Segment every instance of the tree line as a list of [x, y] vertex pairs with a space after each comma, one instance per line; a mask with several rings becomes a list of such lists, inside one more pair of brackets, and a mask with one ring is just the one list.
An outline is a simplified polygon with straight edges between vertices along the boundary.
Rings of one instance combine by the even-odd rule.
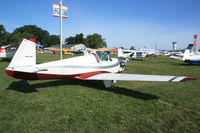
[[[40, 28], [35, 25], [27, 25], [17, 28], [11, 33], [7, 32], [4, 26], [2, 25], [0, 25], [0, 46], [11, 44], [15, 44], [21, 41], [22, 41], [23, 38], [36, 38], [37, 42], [39, 42], [45, 46], [46, 47], [53, 46], [51, 45], [56, 45], [60, 44], [60, 39], [59, 35], [49, 35], [51, 34], [47, 31]], [[86, 39], [83, 34], [84, 33], [79, 33], [81, 34], [77, 34], [74, 36], [69, 37], [65, 39], [65, 43], [68, 44], [83, 44], [90, 48], [95, 48], [106, 47], [107, 45], [105, 41], [100, 34], [95, 33], [91, 35], [87, 35]]]
[[68, 38], [65, 39], [65, 42], [68, 44], [84, 44], [87, 46], [85, 47], [94, 48], [100, 48], [107, 47], [107, 44], [104, 38], [102, 38], [102, 36], [96, 33], [95, 33], [91, 35], [87, 35], [87, 36], [85, 39], [83, 33], [79, 33], [81, 34], [76, 34], [74, 37], [72, 36]]

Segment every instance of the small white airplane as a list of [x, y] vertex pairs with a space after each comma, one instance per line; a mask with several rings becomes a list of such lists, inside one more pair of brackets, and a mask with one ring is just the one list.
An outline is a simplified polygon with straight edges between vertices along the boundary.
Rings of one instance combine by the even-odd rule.
[[184, 53], [180, 52], [176, 52], [172, 54], [176, 56], [183, 57], [184, 55]]
[[128, 58], [128, 57], [135, 58], [142, 58], [146, 57], [147, 53], [148, 52], [143, 51], [133, 50], [126, 50], [119, 48], [118, 51], [118, 59], [119, 57]]
[[0, 58], [12, 58], [17, 50], [17, 48], [11, 45], [7, 45], [5, 46], [1, 46], [0, 51]]
[[20, 45], [17, 51], [9, 65], [5, 70], [8, 75], [15, 78], [27, 80], [55, 79], [66, 79], [68, 78], [84, 80], [99, 80], [103, 81], [106, 88], [112, 87], [112, 81], [121, 80], [144, 81], [157, 81], [178, 82], [191, 80], [195, 80], [197, 78], [187, 77], [168, 76], [152, 75], [128, 74], [120, 74], [117, 72], [121, 72], [125, 66], [120, 65], [119, 59], [114, 58], [110, 58], [105, 52], [97, 51], [88, 55], [76, 57], [45, 63], [40, 64], [36, 64], [36, 52], [35, 43], [31, 41], [24, 39]]
[[160, 55], [160, 51], [156, 49], [149, 49], [143, 48], [145, 49], [139, 49], [142, 51], [146, 52], [148, 54], [145, 56], [156, 56]]
[[183, 61], [187, 63], [192, 63], [190, 64], [195, 63], [200, 64], [200, 53], [196, 53], [191, 51], [191, 46], [190, 48], [188, 47], [185, 51], [183, 55], [183, 57], [174, 56], [170, 56], [170, 58], [178, 59], [179, 60]]

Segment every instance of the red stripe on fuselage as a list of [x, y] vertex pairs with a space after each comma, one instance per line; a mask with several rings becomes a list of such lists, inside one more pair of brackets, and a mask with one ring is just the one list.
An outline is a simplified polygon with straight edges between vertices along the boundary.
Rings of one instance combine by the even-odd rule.
[[92, 76], [102, 73], [109, 73], [106, 71], [99, 71], [84, 73], [80, 74], [68, 75], [63, 75], [49, 74], [33, 73], [22, 72], [9, 70], [6, 70], [7, 75], [8, 75], [15, 78], [27, 80], [34, 80], [45, 79], [43, 80], [48, 79], [65, 79], [69, 78], [76, 79], [86, 79]]

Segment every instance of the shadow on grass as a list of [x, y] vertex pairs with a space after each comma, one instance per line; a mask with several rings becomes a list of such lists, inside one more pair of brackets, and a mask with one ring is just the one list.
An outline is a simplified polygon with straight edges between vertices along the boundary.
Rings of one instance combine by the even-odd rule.
[[14, 90], [19, 92], [26, 93], [38, 92], [38, 90], [36, 90], [36, 88], [31, 85], [25, 80], [20, 80], [22, 81], [15, 81], [11, 83], [7, 89], [10, 90]]
[[9, 87], [6, 89], [11, 90], [13, 90], [24, 93], [29, 93], [38, 92], [37, 88], [53, 87], [57, 86], [61, 86], [66, 85], [67, 88], [67, 85], [77, 85], [77, 84], [91, 88], [95, 89], [100, 90], [111, 92], [116, 94], [123, 95], [139, 99], [146, 100], [151, 100], [160, 98], [154, 95], [149, 94], [137, 91], [125, 88], [116, 87], [114, 86], [111, 88], [105, 88], [102, 81], [88, 81], [80, 80], [70, 79], [66, 79], [64, 80], [55, 80], [42, 83], [38, 83], [31, 85], [25, 80], [23, 80], [11, 83]]
[[82, 81], [81, 85], [96, 89], [110, 92], [121, 95], [129, 96], [135, 98], [145, 100], [150, 100], [157, 99], [160, 98], [154, 95], [149, 94], [141, 92], [126, 88], [113, 86], [112, 88], [105, 88], [103, 84], [103, 81]]
[[0, 58], [0, 62], [10, 62], [12, 60], [9, 58], [2, 58], [1, 60]]
[[138, 99], [147, 100], [151, 100], [160, 98], [154, 95], [149, 94], [137, 91], [125, 88], [115, 87], [114, 85], [114, 87], [106, 89], [106, 88], [100, 90], [103, 90], [111, 92], [117, 94], [128, 96], [133, 97]]
[[200, 66], [200, 64], [194, 63], [173, 63], [173, 65], [180, 66]]

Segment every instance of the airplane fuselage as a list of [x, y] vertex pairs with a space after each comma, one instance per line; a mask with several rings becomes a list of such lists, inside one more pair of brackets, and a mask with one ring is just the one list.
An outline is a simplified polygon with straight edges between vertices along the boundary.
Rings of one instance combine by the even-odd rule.
[[36, 52], [35, 43], [24, 38], [23, 40], [14, 56], [11, 61], [9, 65], [6, 69], [6, 73], [10, 76], [15, 78], [27, 80], [54, 79], [65, 79], [69, 78], [73, 79], [90, 80], [102, 80], [106, 88], [112, 87], [112, 81], [123, 80], [128, 81], [132, 80], [133, 81], [150, 81], [173, 82], [179, 82], [193, 80], [196, 78], [180, 76], [179, 77], [175, 76], [168, 76], [152, 75], [130, 74], [119, 74], [117, 73], [123, 71], [124, 67], [123, 63], [121, 63], [118, 59], [114, 58], [110, 58], [106, 52], [102, 51], [94, 51], [85, 55], [66, 59], [55, 61], [40, 64], [36, 64]]
[[189, 63], [198, 63], [199, 65], [200, 61], [200, 53], [190, 53], [189, 56], [184, 59], [184, 62]]
[[6, 48], [0, 48], [0, 58], [12, 58], [14, 55], [16, 51], [17, 50], [13, 51], [7, 51]]
[[51, 62], [40, 64], [38, 64], [34, 66], [24, 66], [20, 67], [20, 66], [14, 68], [10, 67], [6, 68], [6, 73], [10, 76], [15, 78], [32, 80], [43, 79], [62, 79], [69, 78], [80, 79], [84, 79], [97, 74], [104, 73], [115, 73], [119, 72], [120, 68], [120, 64], [118, 60], [118, 59], [113, 58], [106, 61], [102, 61], [100, 60], [98, 55], [94, 53], [93, 54], [66, 59]]

